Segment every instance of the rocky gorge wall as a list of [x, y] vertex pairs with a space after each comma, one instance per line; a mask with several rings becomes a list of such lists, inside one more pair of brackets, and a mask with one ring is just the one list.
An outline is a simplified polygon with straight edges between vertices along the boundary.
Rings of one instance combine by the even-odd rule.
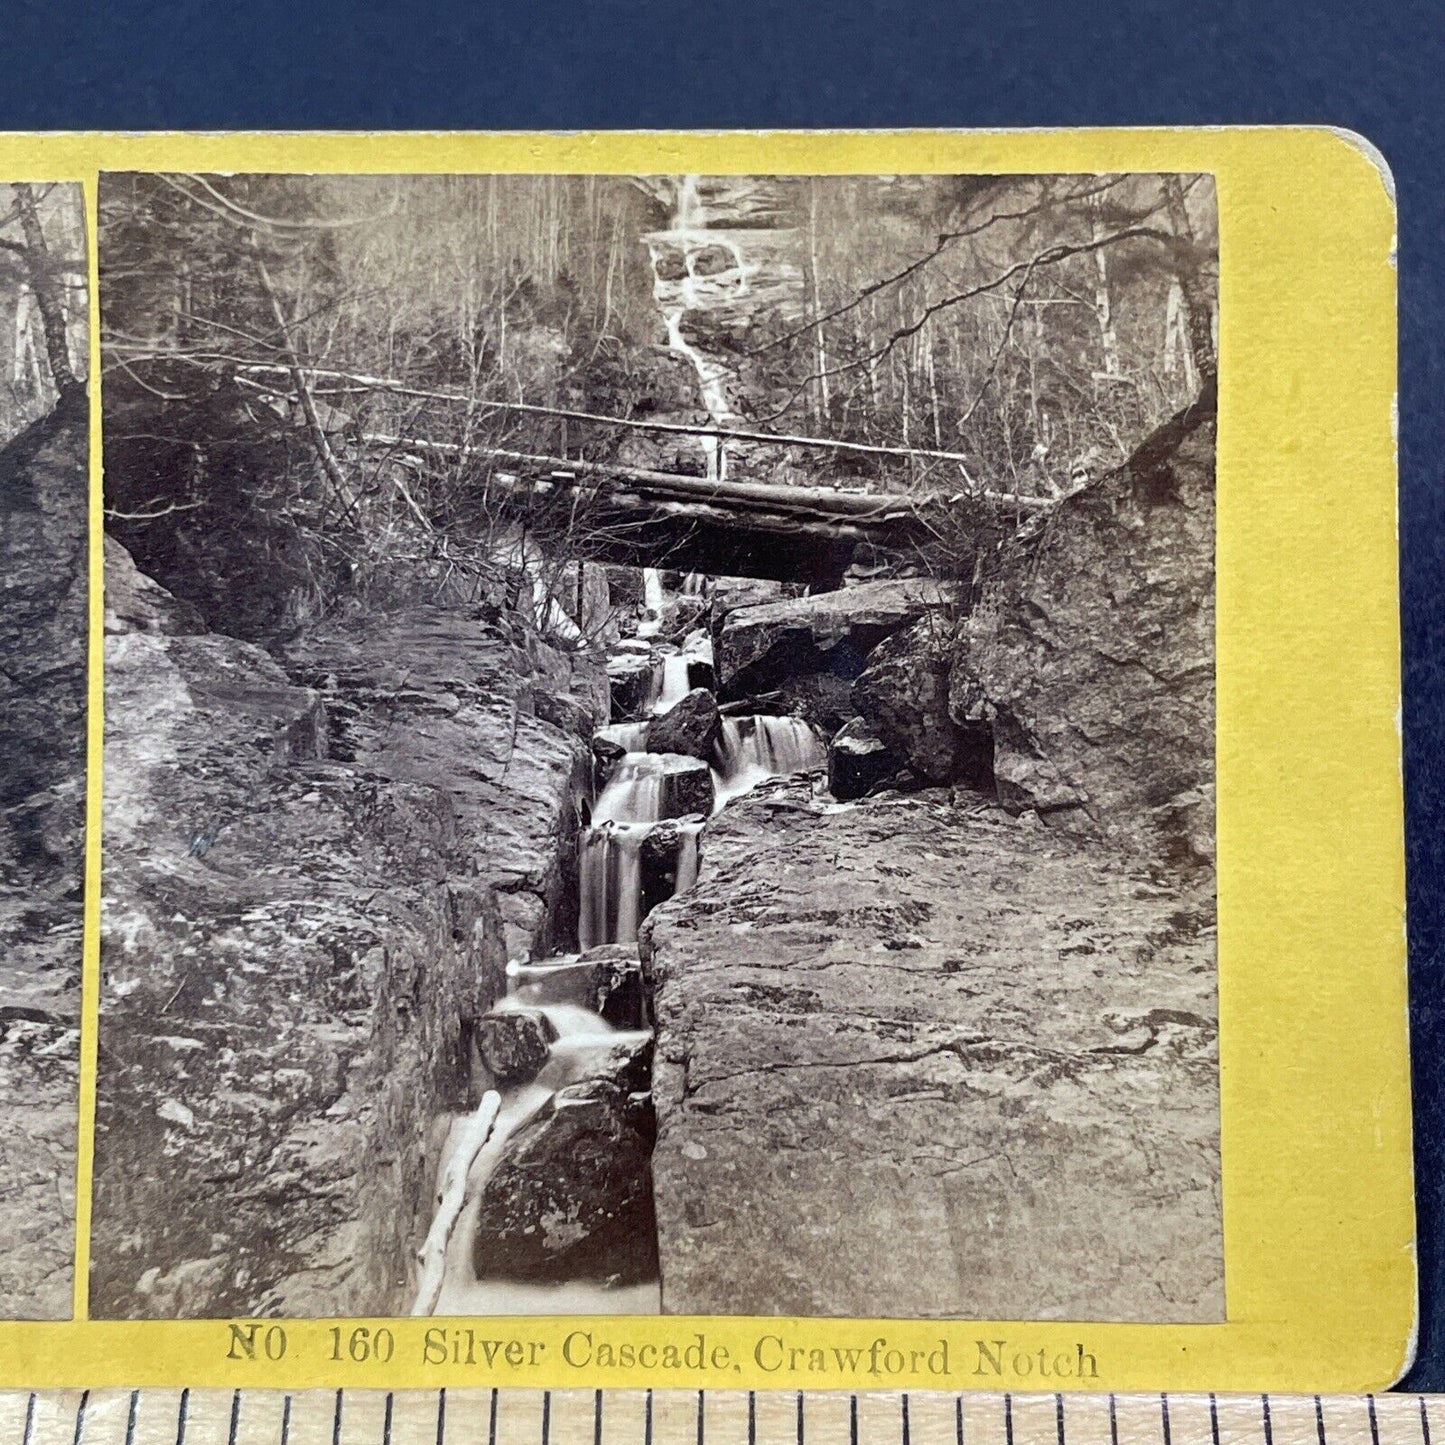
[[86, 712], [88, 412], [84, 388], [70, 388], [55, 408], [0, 449], [0, 525], [6, 566], [0, 582], [0, 939], [0, 1234], [0, 1318], [67, 1318], [71, 1315], [74, 1247], [78, 1028], [82, 950]]
[[722, 696], [769, 690], [831, 732], [828, 792], [803, 780], [765, 785], [708, 824], [698, 885], [651, 914], [639, 936], [656, 1018], [654, 1192], [665, 1312], [1205, 1321], [1223, 1318], [1213, 821], [1213, 409], [1208, 399], [1152, 435], [1126, 463], [985, 552], [972, 597], [927, 583], [894, 581], [734, 608], [713, 621]]
[[92, 1309], [103, 1318], [406, 1313], [414, 1283], [413, 1253], [429, 1222], [443, 1115], [469, 1106], [470, 1024], [503, 992], [505, 960], [565, 926], [567, 838], [589, 762], [584, 735], [605, 718], [606, 684], [599, 662], [554, 650], [517, 614], [496, 606], [416, 607], [328, 624], [294, 643], [283, 664], [252, 645], [201, 630], [198, 617], [134, 571], [117, 548], [108, 567], [105, 894]]

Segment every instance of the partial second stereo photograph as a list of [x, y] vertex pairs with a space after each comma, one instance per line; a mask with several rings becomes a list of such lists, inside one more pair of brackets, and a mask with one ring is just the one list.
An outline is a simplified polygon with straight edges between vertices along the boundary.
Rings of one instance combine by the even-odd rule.
[[[1218, 228], [1209, 175], [413, 176], [103, 174], [99, 192], [106, 596], [103, 910], [90, 1313], [112, 1319], [600, 1313], [1203, 1322], [1225, 1318], [1216, 970], [1214, 521]], [[0, 1198], [7, 1238], [65, 1237], [73, 1054], [77, 785], [61, 715], [79, 727], [79, 672], [46, 679], [69, 700], [35, 720], [7, 834], [52, 915], [24, 971], [2, 1063], [27, 1081], [3, 1117], [37, 1153], [31, 1194]], [[84, 472], [63, 357], [83, 318], [74, 217], [52, 191], [48, 262], [0, 230], [15, 335], [6, 498], [16, 528], [61, 489]], [[56, 591], [47, 628], [66, 624], [84, 591], [47, 546], [33, 586]]]
[[83, 915], [88, 604], [89, 421], [86, 387], [90, 347], [84, 198], [79, 183], [0, 183], [0, 552], [5, 560], [0, 582], [0, 1242], [0, 1319], [67, 1319], [72, 1315], [76, 1216], [77, 1118]]

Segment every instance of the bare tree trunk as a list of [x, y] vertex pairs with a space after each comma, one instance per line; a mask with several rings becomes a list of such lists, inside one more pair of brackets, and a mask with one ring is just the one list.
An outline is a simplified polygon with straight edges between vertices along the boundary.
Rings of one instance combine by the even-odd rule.
[[1176, 271], [1184, 304], [1187, 333], [1197, 372], [1203, 381], [1217, 375], [1217, 361], [1214, 349], [1211, 300], [1197, 261], [1193, 230], [1188, 217], [1182, 185], [1178, 177], [1171, 175], [1164, 179], [1167, 214], [1179, 243], [1174, 247]]
[[[1105, 247], [1101, 246], [1093, 252], [1093, 261], [1096, 274], [1094, 287], [1095, 309], [1099, 328], [1106, 376], [1113, 377], [1119, 375], [1119, 359], [1117, 335], [1114, 323]], [[1099, 214], [1101, 197], [1095, 196], [1089, 202], [1091, 238], [1098, 242], [1103, 234]]]
[[307, 429], [319, 461], [343, 509], [343, 517], [349, 516], [355, 505], [346, 480], [319, 419], [310, 389], [305, 379], [280, 300], [260, 251], [255, 249], [253, 255], [260, 283], [272, 309], [291, 381], [302, 409]]
[[13, 183], [25, 245], [25, 261], [28, 277], [40, 313], [50, 368], [58, 392], [63, 393], [80, 385], [71, 366], [65, 317], [59, 293], [49, 266], [49, 255], [32, 188], [28, 183]]
[[831, 407], [828, 374], [828, 357], [824, 333], [824, 324], [821, 319], [823, 311], [818, 282], [817, 229], [818, 198], [816, 178], [809, 178], [808, 281], [809, 298], [814, 318], [819, 318], [813, 328], [815, 351], [815, 360], [819, 389], [815, 400], [814, 413], [816, 422], [825, 425], [830, 415]]

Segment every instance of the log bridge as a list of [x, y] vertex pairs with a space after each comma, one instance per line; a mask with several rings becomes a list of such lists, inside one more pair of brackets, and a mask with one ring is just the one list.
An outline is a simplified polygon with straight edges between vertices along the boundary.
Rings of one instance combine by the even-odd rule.
[[[975, 483], [960, 453], [694, 424], [617, 417], [523, 403], [484, 401], [380, 378], [337, 372], [312, 372], [317, 395], [334, 396], [371, 390], [471, 406], [475, 410], [523, 413], [610, 428], [686, 436], [710, 443], [718, 476], [700, 476], [599, 461], [382, 433], [362, 434], [366, 447], [387, 450], [394, 460], [421, 466], [429, 456], [481, 464], [486, 500], [545, 531], [554, 531], [569, 554], [591, 560], [730, 576], [752, 576], [835, 588], [861, 545], [865, 555], [915, 558], [952, 529], [950, 514], [970, 505], [1016, 514], [1048, 507], [1054, 500], [993, 491]], [[947, 464], [961, 484], [957, 489], [886, 493], [845, 487], [769, 483], [727, 476], [728, 446], [734, 455], [761, 447], [811, 448], [832, 455], [865, 454]], [[280, 368], [254, 367], [252, 372], [277, 372]]]

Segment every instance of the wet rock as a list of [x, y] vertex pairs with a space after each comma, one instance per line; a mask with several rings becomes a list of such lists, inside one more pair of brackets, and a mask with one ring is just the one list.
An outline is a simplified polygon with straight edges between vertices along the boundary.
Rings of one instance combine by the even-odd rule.
[[633, 1089], [600, 1078], [561, 1089], [534, 1119], [517, 1131], [481, 1192], [476, 1232], [475, 1265], [479, 1276], [546, 1281], [585, 1278], [632, 1284], [657, 1277], [657, 1244], [650, 1175], [650, 1107]]
[[827, 672], [850, 680], [862, 672], [867, 656], [879, 642], [928, 613], [946, 607], [944, 595], [935, 583], [917, 579], [893, 579], [740, 609], [726, 615], [717, 642], [717, 664], [725, 697], [770, 690], [794, 675]]
[[650, 1013], [643, 985], [641, 965], [634, 944], [609, 944], [584, 952], [578, 962], [591, 966], [590, 1004], [601, 1017], [616, 1029], [639, 1029], [650, 1027]]
[[937, 784], [963, 779], [984, 787], [992, 784], [992, 740], [986, 728], [960, 726], [949, 713], [950, 681], [955, 651], [953, 632], [942, 617], [926, 617], [881, 642], [870, 655], [863, 671], [852, 684], [851, 701], [888, 748], [922, 780]]
[[711, 769], [707, 762], [690, 756], [678, 754], [663, 754], [666, 766], [664, 816], [670, 818], [680, 818], [695, 814], [710, 816], [714, 805], [714, 786]]
[[[592, 762], [585, 742], [535, 714], [537, 692], [586, 699], [604, 679], [599, 661], [550, 649], [521, 623], [471, 608], [423, 608], [336, 620], [289, 645], [283, 670], [266, 652], [226, 637], [134, 631], [107, 638], [107, 913], [102, 949], [107, 981], [101, 1019], [107, 1061], [99, 1080], [92, 1299], [98, 1317], [147, 1317], [166, 1290], [192, 1316], [405, 1313], [413, 1251], [429, 1221], [439, 1151], [436, 1118], [466, 1106], [471, 1045], [461, 1021], [481, 1019], [504, 990], [506, 958], [545, 952], [550, 928], [567, 933], [569, 829]], [[218, 1260], [227, 1267], [167, 1282], [177, 1262]], [[156, 1113], [166, 1098], [183, 1102], [191, 1122]]]
[[644, 837], [640, 852], [643, 907], [646, 912], [675, 895], [686, 868], [690, 877], [697, 872], [699, 842], [703, 817], [696, 815], [685, 821], [670, 819], [654, 825]]
[[830, 736], [835, 733], [859, 711], [853, 703], [850, 680], [832, 673], [808, 673], [784, 679], [777, 690], [775, 710], [802, 717], [824, 734]]
[[659, 640], [680, 644], [686, 636], [698, 627], [707, 610], [707, 598], [674, 591], [668, 595], [659, 636]]
[[1213, 889], [1161, 888], [1154, 873], [1101, 842], [1019, 825], [999, 808], [955, 807], [944, 788], [838, 806], [808, 806], [805, 794], [740, 798], [709, 823], [707, 864], [693, 890], [649, 916], [639, 939], [655, 991], [657, 1144], [652, 1157], [665, 1313], [1217, 1321], [1223, 1317]]
[[647, 653], [633, 652], [614, 653], [608, 660], [606, 667], [610, 690], [610, 716], [613, 723], [635, 720], [645, 717], [652, 690], [655, 668], [650, 649]]
[[557, 1038], [556, 1028], [541, 1010], [515, 1009], [486, 1015], [476, 1021], [475, 1036], [479, 1057], [489, 1073], [501, 1084], [512, 1085], [529, 1081], [539, 1073], [549, 1059], [551, 1043]]
[[856, 799], [865, 795], [873, 788], [896, 774], [900, 762], [864, 718], [855, 717], [835, 734], [828, 746], [829, 787], [835, 798], [842, 800]]
[[1212, 395], [1155, 431], [1126, 463], [1058, 503], [1045, 524], [1031, 528], [988, 561], [979, 602], [961, 634], [951, 685], [950, 711], [957, 722], [981, 722], [993, 727], [1000, 795], [1012, 808], [1034, 808], [1053, 823], [1095, 831], [1171, 865], [1200, 866], [1212, 859], [1214, 762], [1214, 415]]
[[721, 721], [716, 701], [712, 693], [702, 688], [694, 688], [669, 710], [653, 719], [648, 728], [646, 746], [650, 752], [680, 754], [704, 760], [710, 759], [720, 731]]

